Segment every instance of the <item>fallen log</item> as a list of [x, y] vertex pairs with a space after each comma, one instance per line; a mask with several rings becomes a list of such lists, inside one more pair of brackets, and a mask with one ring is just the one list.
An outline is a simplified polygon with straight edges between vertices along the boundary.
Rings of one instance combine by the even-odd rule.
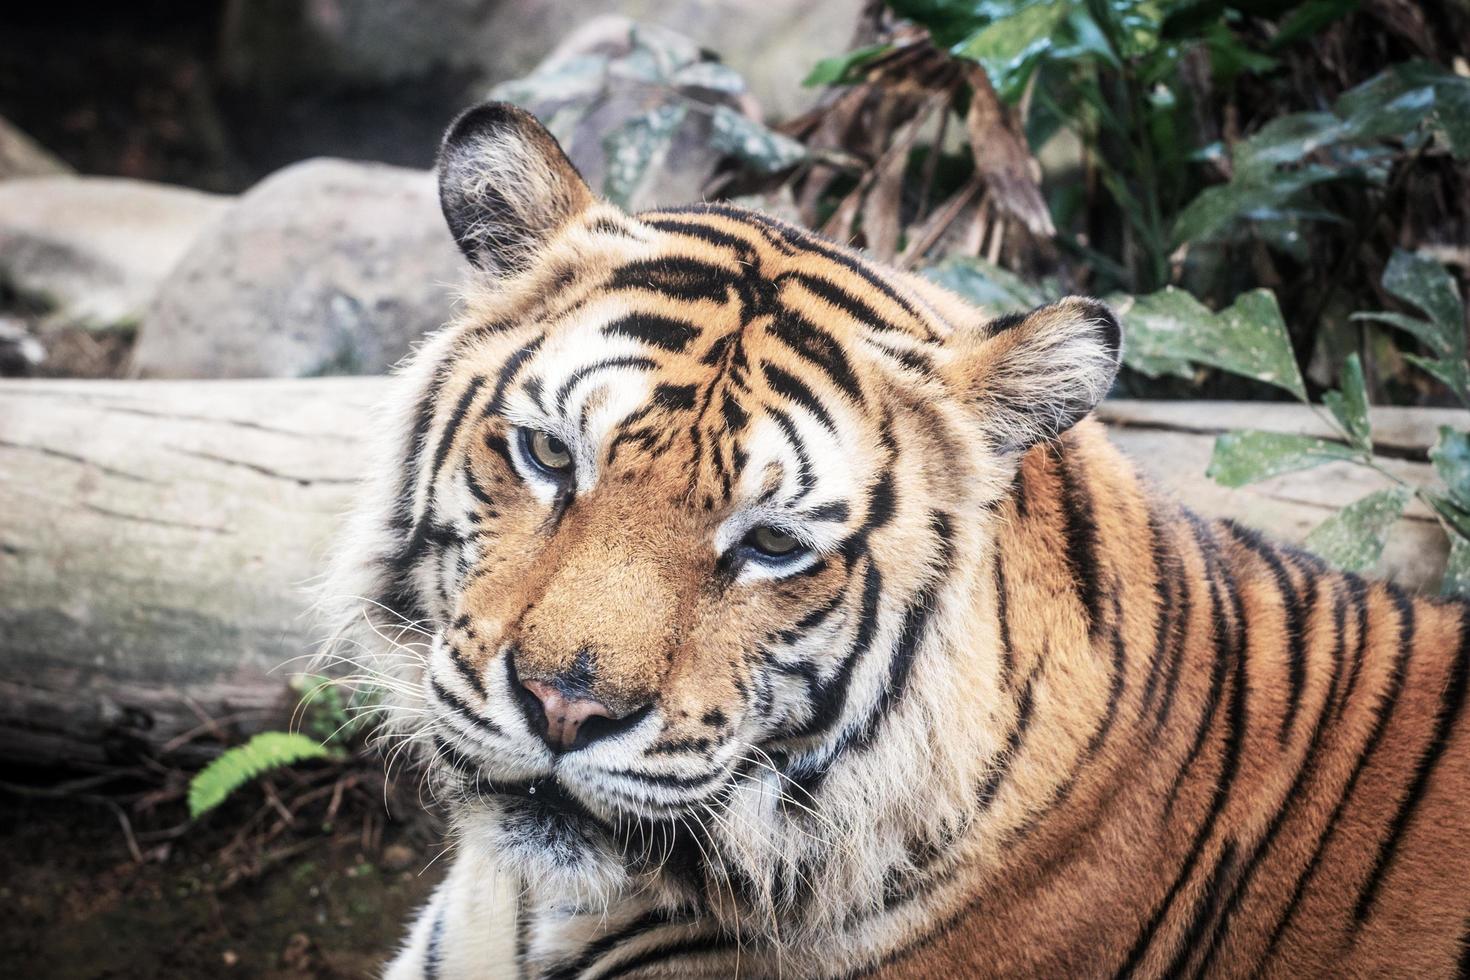
[[[0, 758], [31, 765], [102, 763], [144, 754], [188, 761], [250, 731], [280, 722], [291, 703], [285, 681], [322, 636], [310, 612], [310, 591], [363, 465], [373, 406], [387, 391], [383, 378], [188, 382], [0, 381]], [[1381, 476], [1347, 464], [1334, 464], [1231, 491], [1203, 476], [1217, 432], [1247, 427], [1327, 435], [1319, 417], [1301, 406], [1251, 403], [1113, 402], [1101, 410], [1117, 441], [1147, 473], [1201, 513], [1232, 516], [1286, 540], [1298, 541], [1333, 510], [1383, 485]], [[1424, 453], [1440, 424], [1464, 424], [1463, 412], [1380, 409], [1373, 414], [1386, 468], [1413, 482], [1431, 479]], [[1447, 544], [1430, 514], [1415, 504], [1393, 530], [1379, 570], [1415, 588], [1437, 588]]]

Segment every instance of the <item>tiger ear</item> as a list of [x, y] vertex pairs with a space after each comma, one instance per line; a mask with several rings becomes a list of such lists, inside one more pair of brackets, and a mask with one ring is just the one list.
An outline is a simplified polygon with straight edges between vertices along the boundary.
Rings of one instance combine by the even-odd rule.
[[451, 124], [441, 144], [437, 164], [441, 208], [458, 246], [475, 266], [497, 275], [510, 275], [526, 269], [538, 251], [564, 224], [596, 202], [593, 194], [553, 136], [532, 115], [508, 103], [490, 102], [466, 110]]
[[1020, 453], [1040, 441], [1060, 435], [1086, 416], [1106, 395], [1118, 371], [1121, 357], [1121, 325], [1111, 309], [1099, 301], [1076, 296], [1024, 313], [995, 318], [978, 331], [960, 331], [947, 342], [955, 355], [949, 366], [951, 380], [979, 412], [990, 444], [1003, 453]]

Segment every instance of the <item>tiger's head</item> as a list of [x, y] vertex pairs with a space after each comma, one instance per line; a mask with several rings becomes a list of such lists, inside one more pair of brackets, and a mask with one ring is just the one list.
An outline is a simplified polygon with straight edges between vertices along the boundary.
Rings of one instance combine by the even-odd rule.
[[438, 161], [443, 212], [472, 269], [460, 311], [401, 371], [386, 455], [341, 555], [332, 589], [342, 600], [343, 630], [369, 646], [406, 738], [422, 747], [465, 845], [493, 849], [499, 864], [546, 894], [597, 904], [633, 888], [730, 916], [816, 924], [880, 901], [966, 825], [977, 781], [1000, 749], [997, 641], [983, 583], [994, 506], [1006, 496], [1022, 452], [1081, 420], [1106, 393], [1120, 360], [1119, 323], [1102, 304], [1078, 298], [996, 320], [930, 284], [758, 213], [721, 205], [630, 215], [595, 198], [549, 134], [531, 116], [502, 104], [469, 110], [448, 131]]

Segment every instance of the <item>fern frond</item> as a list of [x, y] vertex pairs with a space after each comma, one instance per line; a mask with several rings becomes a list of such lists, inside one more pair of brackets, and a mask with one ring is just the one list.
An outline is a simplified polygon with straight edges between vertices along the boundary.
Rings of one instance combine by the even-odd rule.
[[229, 748], [190, 780], [188, 800], [191, 817], [196, 818], [216, 807], [239, 788], [267, 771], [306, 760], [324, 758], [333, 754], [316, 740], [302, 734], [272, 731], [255, 734], [245, 745]]

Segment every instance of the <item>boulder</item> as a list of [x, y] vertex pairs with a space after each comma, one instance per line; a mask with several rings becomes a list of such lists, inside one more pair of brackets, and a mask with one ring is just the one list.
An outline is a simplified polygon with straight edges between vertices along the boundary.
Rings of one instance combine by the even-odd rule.
[[[413, 4], [387, 4], [374, 0], [337, 0], [328, 4], [232, 3], [222, 26], [221, 63], [228, 83], [252, 91], [321, 91], [323, 87], [349, 86], [358, 91], [380, 90], [391, 101], [407, 88], [440, 87], [446, 78], [467, 78], [478, 88], [528, 74], [575, 26], [589, 19], [587, 0], [523, 0], [487, 3], [482, 0], [422, 0]], [[816, 60], [847, 50], [865, 0], [610, 0], [595, 5], [598, 13], [619, 15], [685, 34], [749, 79], [753, 95], [777, 117], [797, 114], [814, 103], [818, 90], [804, 89], [800, 83]]]
[[383, 373], [409, 350], [410, 344], [448, 319], [454, 284], [462, 277], [462, 259], [442, 220], [432, 173], [376, 164], [317, 158], [287, 167], [258, 184], [201, 237], [164, 282], [145, 315], [133, 364], [139, 376], [180, 378], [291, 377]]
[[678, 33], [613, 15], [591, 19], [578, 28], [528, 76], [493, 87], [488, 95], [526, 107], [545, 123], [593, 189], [631, 211], [701, 200], [712, 176], [728, 156], [758, 170], [777, 171], [798, 161], [806, 151], [797, 143], [766, 128], [743, 78], [691, 39]]
[[44, 176], [70, 173], [70, 167], [46, 150], [4, 118], [0, 116], [0, 181], [24, 177]]
[[121, 178], [53, 176], [0, 181], [0, 282], [46, 310], [50, 321], [67, 325], [101, 328], [134, 325], [159, 285], [203, 229], [227, 210], [231, 199], [186, 189]]

